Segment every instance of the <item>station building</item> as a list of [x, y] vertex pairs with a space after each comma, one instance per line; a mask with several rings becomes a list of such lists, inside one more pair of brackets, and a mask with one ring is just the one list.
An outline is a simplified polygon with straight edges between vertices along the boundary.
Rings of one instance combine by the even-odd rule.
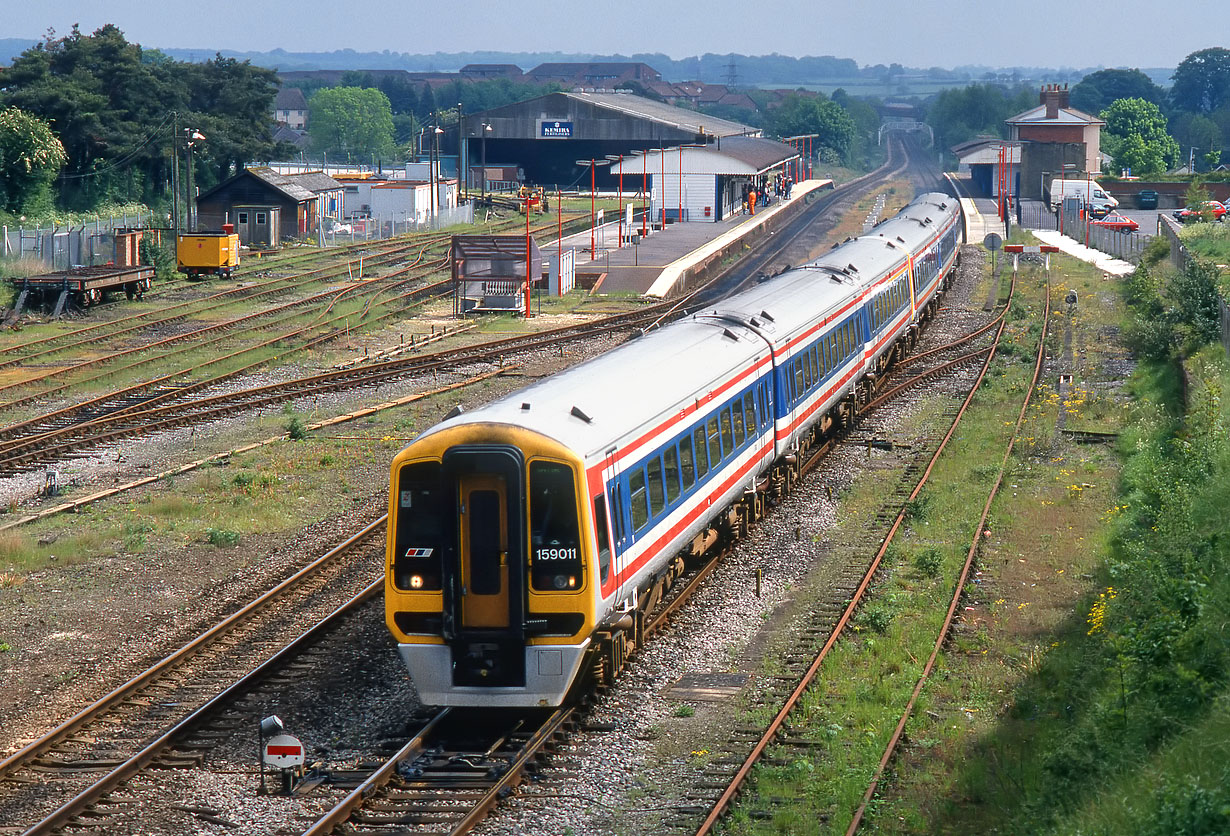
[[508, 181], [508, 172], [515, 170], [520, 181], [551, 189], [588, 190], [591, 185], [602, 192], [637, 192], [644, 184], [654, 195], [655, 206], [666, 209], [668, 220], [719, 220], [741, 205], [744, 188], [768, 181], [799, 156], [792, 146], [763, 139], [760, 129], [620, 91], [557, 92], [494, 109], [466, 115], [442, 137], [442, 146], [458, 150], [462, 178], [472, 193], [490, 190], [493, 180]]

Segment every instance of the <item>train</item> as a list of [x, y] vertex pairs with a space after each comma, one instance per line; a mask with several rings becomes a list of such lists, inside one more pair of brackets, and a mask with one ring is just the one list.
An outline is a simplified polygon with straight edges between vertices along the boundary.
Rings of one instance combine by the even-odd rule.
[[231, 224], [225, 224], [222, 231], [180, 233], [177, 237], [177, 270], [194, 279], [212, 275], [230, 277], [240, 266], [240, 241]]
[[386, 623], [423, 704], [445, 706], [532, 707], [562, 705], [584, 686], [610, 681], [642, 639], [646, 616], [684, 572], [690, 559], [739, 534], [797, 481], [807, 448], [852, 422], [859, 403], [868, 401], [892, 359], [911, 348], [950, 281], [964, 235], [959, 201], [942, 193], [919, 195], [895, 216], [811, 261], [471, 412], [455, 411], [400, 450], [391, 462], [384, 591]]

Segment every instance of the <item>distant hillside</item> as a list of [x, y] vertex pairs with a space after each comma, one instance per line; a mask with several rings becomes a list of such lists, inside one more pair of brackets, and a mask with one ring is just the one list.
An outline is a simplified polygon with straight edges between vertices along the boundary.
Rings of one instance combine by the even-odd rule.
[[[779, 55], [708, 54], [675, 59], [660, 53], [639, 53], [628, 56], [554, 52], [506, 52], [486, 51], [421, 54], [390, 52], [360, 52], [350, 49], [327, 52], [292, 52], [280, 48], [264, 52], [202, 49], [159, 48], [163, 53], [177, 60], [195, 62], [210, 60], [215, 54], [282, 71], [399, 69], [414, 72], [455, 72], [467, 64], [514, 64], [525, 71], [546, 62], [620, 61], [643, 62], [658, 70], [666, 81], [698, 80], [713, 83], [733, 83], [742, 87], [817, 85], [828, 87], [858, 79], [887, 89], [926, 86], [928, 82], [944, 86], [974, 81], [994, 80], [1003, 83], [1026, 82], [1077, 82], [1085, 75], [1102, 67], [1068, 68], [958, 66], [954, 69], [934, 67], [924, 69], [882, 64], [861, 67], [852, 59], [829, 56], [807, 56], [799, 58]], [[31, 39], [0, 38], [0, 65], [11, 63], [12, 58], [39, 42]], [[1169, 86], [1172, 68], [1142, 68], [1158, 85]]]

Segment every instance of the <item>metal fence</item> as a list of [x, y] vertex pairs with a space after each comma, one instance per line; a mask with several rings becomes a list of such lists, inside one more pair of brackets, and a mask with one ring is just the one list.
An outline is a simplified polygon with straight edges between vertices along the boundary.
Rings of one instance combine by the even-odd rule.
[[413, 218], [409, 216], [401, 220], [389, 218], [358, 218], [339, 222], [327, 230], [322, 229], [319, 243], [323, 246], [333, 246], [371, 240], [380, 240], [418, 231], [442, 229], [453, 225], [474, 223], [474, 206], [472, 202], [458, 207], [448, 207], [437, 210], [436, 217]]
[[1062, 212], [1052, 211], [1047, 203], [1039, 201], [1021, 201], [1016, 208], [1018, 224], [1027, 229], [1054, 229], [1087, 246], [1118, 258], [1135, 263], [1139, 261], [1140, 255], [1154, 236], [1143, 231], [1122, 232], [1093, 223], [1078, 210], [1067, 208]]
[[108, 263], [115, 258], [115, 245], [114, 230], [153, 226], [154, 217], [148, 213], [139, 213], [132, 216], [125, 215], [103, 218], [77, 226], [42, 228], [31, 228], [4, 226], [0, 227], [0, 255], [16, 258], [32, 258], [41, 262], [49, 271], [64, 270], [74, 266], [93, 266]]

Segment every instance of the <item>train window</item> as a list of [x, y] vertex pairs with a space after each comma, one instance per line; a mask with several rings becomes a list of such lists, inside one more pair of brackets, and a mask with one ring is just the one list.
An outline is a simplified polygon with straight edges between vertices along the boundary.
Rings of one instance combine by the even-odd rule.
[[598, 553], [598, 561], [601, 581], [605, 583], [610, 573], [611, 555], [607, 524], [607, 516], [605, 498], [603, 494], [593, 497], [593, 515]]
[[837, 343], [836, 332], [831, 332], [828, 338], [828, 354], [829, 370], [831, 371], [840, 365], [837, 353]]
[[803, 356], [803, 362], [805, 385], [807, 390], [810, 391], [814, 383], [814, 377], [810, 351], [806, 351]]
[[663, 489], [662, 461], [658, 456], [654, 456], [647, 462], [648, 490], [651, 515], [658, 516], [664, 509], [665, 505]]
[[682, 478], [682, 486], [684, 491], [690, 490], [695, 481], [695, 467], [694, 463], [692, 441], [691, 437], [685, 437], [679, 442], [680, 465], [680, 470]]
[[741, 447], [745, 439], [745, 433], [742, 407], [740, 401], [736, 401], [732, 406], [731, 414], [733, 427], [734, 445], [735, 448]]
[[640, 531], [648, 521], [649, 512], [646, 494], [644, 470], [637, 468], [629, 475], [629, 484], [632, 527], [634, 531]]
[[531, 461], [529, 468], [529, 499], [531, 558], [530, 563], [531, 585], [535, 590], [570, 590], [578, 588], [583, 584], [583, 563], [575, 487], [576, 481], [573, 469], [562, 463], [543, 461]]
[[744, 394], [743, 403], [743, 407], [745, 418], [745, 423], [748, 429], [749, 435], [755, 435], [758, 426], [755, 408], [755, 399], [751, 391]]
[[441, 465], [437, 462], [415, 462], [400, 467], [397, 483], [397, 514], [395, 519], [393, 581], [397, 588], [405, 590], [438, 590], [442, 588], [442, 571], [444, 554], [456, 548], [456, 524], [455, 511], [450, 492], [444, 484]]
[[796, 357], [794, 365], [794, 376], [795, 396], [797, 397], [805, 391], [804, 386], [804, 378], [802, 358]]
[[722, 447], [719, 435], [718, 424], [718, 420], [716, 417], [709, 420], [708, 425], [708, 445], [710, 462], [713, 468], [717, 468], [722, 458]]
[[663, 452], [663, 463], [667, 504], [672, 503], [679, 497], [680, 489], [678, 459], [678, 452], [676, 446], [672, 445]]
[[480, 595], [497, 595], [503, 589], [506, 554], [502, 548], [501, 516], [502, 492], [494, 490], [471, 490], [468, 494], [466, 520], [469, 556], [468, 583], [470, 592]]
[[734, 448], [732, 437], [731, 414], [730, 409], [725, 409], [720, 413], [721, 425], [721, 434], [722, 448], [725, 454], [728, 455], [733, 452]]
[[696, 457], [696, 465], [698, 478], [704, 477], [709, 469], [707, 452], [706, 447], [706, 434], [704, 426], [695, 429], [693, 433], [694, 449]]

